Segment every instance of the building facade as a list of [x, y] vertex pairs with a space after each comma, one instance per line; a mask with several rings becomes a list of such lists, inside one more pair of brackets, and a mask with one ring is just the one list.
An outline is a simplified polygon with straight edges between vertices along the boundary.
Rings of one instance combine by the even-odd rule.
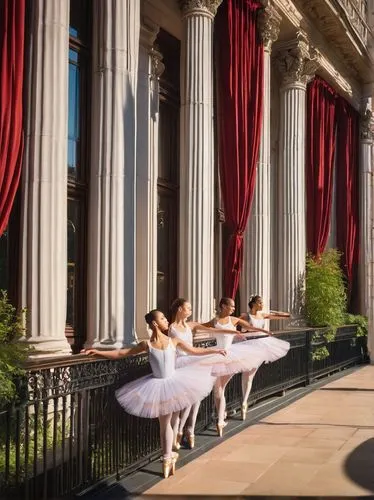
[[[143, 314], [156, 306], [166, 311], [176, 295], [190, 299], [196, 321], [209, 321], [223, 292], [224, 247], [227, 236], [219, 175], [219, 145], [216, 115], [216, 45], [215, 20], [226, 0], [34, 0], [27, 5], [26, 20], [24, 91], [24, 119], [25, 141], [22, 175], [8, 228], [1, 238], [2, 257], [1, 286], [6, 288], [19, 306], [26, 307], [29, 341], [35, 348], [33, 356], [64, 355], [85, 346], [112, 348], [131, 343], [147, 335]], [[250, 294], [262, 294], [266, 307], [291, 311], [296, 319], [300, 315], [297, 291], [304, 276], [307, 247], [306, 209], [307, 86], [316, 76], [323, 79], [361, 115], [359, 168], [360, 234], [359, 289], [360, 311], [370, 317], [370, 344], [374, 353], [373, 154], [372, 100], [374, 79], [371, 60], [374, 8], [372, 0], [264, 0], [257, 27], [264, 49], [263, 120], [253, 200], [243, 242], [243, 262], [238, 299], [244, 311]], [[335, 247], [337, 219], [332, 210], [328, 246]]]

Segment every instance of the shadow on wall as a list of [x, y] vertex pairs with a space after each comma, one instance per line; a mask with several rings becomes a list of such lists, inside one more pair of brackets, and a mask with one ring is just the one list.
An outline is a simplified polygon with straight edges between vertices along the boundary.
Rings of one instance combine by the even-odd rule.
[[351, 480], [367, 490], [374, 493], [374, 438], [370, 438], [361, 444], [350, 453], [345, 461], [344, 468], [347, 475]]

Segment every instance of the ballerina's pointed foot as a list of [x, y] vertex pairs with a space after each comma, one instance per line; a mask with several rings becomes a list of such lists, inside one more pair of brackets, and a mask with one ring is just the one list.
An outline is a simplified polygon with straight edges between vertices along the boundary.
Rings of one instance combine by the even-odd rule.
[[163, 463], [163, 475], [166, 480], [169, 476], [169, 475], [173, 475], [173, 459], [171, 458], [164, 458]]
[[193, 449], [195, 445], [195, 435], [193, 434], [189, 434], [187, 437], [187, 439], [188, 445], [190, 449]]
[[179, 450], [181, 448], [181, 444], [183, 437], [183, 433], [177, 433], [173, 446], [174, 451], [175, 450]]
[[165, 479], [166, 479], [170, 476], [175, 474], [176, 465], [179, 455], [178, 453], [173, 452], [171, 458], [164, 458], [163, 461], [163, 474]]
[[243, 422], [246, 418], [248, 408], [248, 404], [246, 403], [244, 404], [242, 404], [241, 409], [241, 415]]
[[223, 423], [218, 423], [216, 424], [217, 432], [218, 436], [221, 437], [223, 436], [223, 430], [225, 426], [226, 428], [227, 422], [221, 422]]

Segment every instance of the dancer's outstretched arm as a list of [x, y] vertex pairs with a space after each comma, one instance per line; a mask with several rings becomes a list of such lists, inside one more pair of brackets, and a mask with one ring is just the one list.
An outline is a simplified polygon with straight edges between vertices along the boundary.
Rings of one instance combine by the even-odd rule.
[[232, 318], [233, 322], [235, 326], [239, 325], [243, 327], [249, 332], [254, 332], [258, 331], [266, 334], [272, 336], [273, 334], [269, 331], [265, 329], [255, 327], [247, 321], [241, 318]]
[[139, 354], [143, 352], [147, 352], [148, 348], [146, 341], [142, 341], [134, 347], [107, 351], [104, 351], [96, 349], [84, 349], [80, 352], [83, 354], [90, 355], [101, 357], [108, 359], [117, 359], [122, 358], [133, 355]]
[[264, 319], [268, 319], [272, 320], [289, 318], [291, 316], [289, 312], [275, 311], [269, 311], [269, 313], [263, 313], [263, 315]]
[[199, 348], [190, 346], [190, 345], [178, 338], [175, 338], [172, 340], [175, 346], [180, 348], [184, 351], [190, 354], [199, 356], [203, 355], [220, 354], [226, 357], [227, 353], [228, 352], [224, 349], [214, 348]]
[[201, 324], [196, 322], [189, 322], [188, 324], [191, 329], [194, 333], [199, 332], [204, 332], [218, 334], [230, 334], [235, 335], [240, 337], [243, 335], [239, 332], [231, 329], [217, 328], [214, 327], [214, 322], [213, 320], [209, 321], [209, 322]]

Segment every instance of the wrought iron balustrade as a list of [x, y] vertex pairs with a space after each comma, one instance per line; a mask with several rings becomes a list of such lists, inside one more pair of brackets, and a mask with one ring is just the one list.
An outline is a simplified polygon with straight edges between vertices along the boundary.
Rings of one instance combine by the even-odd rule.
[[[20, 381], [21, 402], [11, 408], [0, 410], [0, 497], [36, 500], [56, 498], [68, 493], [81, 491], [111, 476], [117, 477], [130, 472], [158, 456], [160, 452], [158, 424], [156, 420], [136, 418], [125, 413], [117, 403], [114, 394], [115, 389], [125, 383], [150, 372], [147, 357], [143, 355], [116, 361], [94, 360], [80, 355], [58, 359], [40, 361], [28, 367], [27, 380]], [[363, 361], [365, 352], [361, 339], [355, 337], [355, 326], [340, 328], [334, 342], [327, 344], [331, 357], [321, 361], [312, 361], [311, 352], [324, 341], [313, 342], [314, 331], [309, 329], [282, 333], [279, 337], [290, 341], [291, 349], [286, 357], [276, 362], [261, 367], [255, 377], [250, 402], [281, 393], [291, 387], [312, 382], [316, 378]], [[238, 374], [230, 382], [227, 389], [227, 406], [229, 411], [239, 409], [241, 402], [241, 380]], [[215, 421], [213, 399], [211, 395], [202, 402], [196, 430], [202, 430]], [[209, 346], [214, 344], [214, 340], [199, 340], [199, 345]]]

